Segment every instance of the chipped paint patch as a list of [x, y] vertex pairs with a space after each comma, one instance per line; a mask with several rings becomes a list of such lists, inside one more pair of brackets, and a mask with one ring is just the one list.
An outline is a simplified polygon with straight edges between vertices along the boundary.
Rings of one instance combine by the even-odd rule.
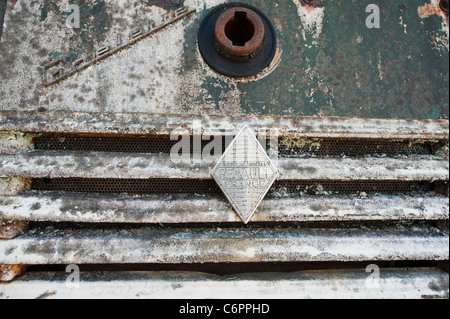
[[307, 40], [307, 35], [311, 36], [313, 40], [312, 44], [317, 44], [317, 41], [322, 32], [324, 13], [325, 7], [314, 8], [306, 6], [303, 6], [300, 0], [293, 0], [296, 6], [297, 6], [298, 14], [301, 20], [303, 27], [302, 34], [305, 41]]
[[448, 274], [436, 268], [383, 268], [380, 289], [367, 288], [367, 274], [364, 269], [347, 270], [305, 271], [289, 273], [271, 273], [237, 274], [222, 276], [203, 273], [185, 272], [85, 272], [79, 288], [75, 289], [67, 286], [67, 272], [32, 272], [25, 274], [10, 284], [0, 286], [0, 297], [7, 299], [34, 299], [38, 297], [56, 299], [109, 299], [113, 298], [166, 299], [311, 299], [393, 299], [448, 298]]
[[[0, 242], [0, 263], [11, 264], [68, 264], [72, 263], [85, 264], [161, 263], [214, 263], [227, 262], [306, 261], [353, 261], [376, 260], [447, 260], [449, 255], [448, 246], [448, 235], [435, 229], [418, 227], [412, 230], [385, 228], [377, 230], [353, 229], [300, 229], [294, 228], [280, 229], [264, 228], [226, 229], [219, 231], [208, 229], [175, 229], [145, 228], [125, 230], [93, 230], [89, 229], [79, 230], [47, 230], [37, 233], [29, 232], [13, 240]], [[9, 253], [14, 246], [15, 252]], [[381, 245], [372, 245], [378, 241]]]
[[7, 132], [0, 132], [0, 154], [14, 154], [25, 151], [33, 150], [32, 140], [34, 136], [32, 135], [28, 135], [23, 133]]
[[384, 75], [385, 71], [383, 66], [382, 65], [382, 61], [381, 52], [379, 52], [378, 55], [378, 62], [377, 66], [379, 73], [379, 79], [382, 80], [384, 79]]
[[428, 17], [432, 15], [439, 15], [443, 14], [439, 6], [439, 0], [431, 0], [431, 2], [426, 4], [423, 6], [418, 7], [418, 13], [421, 19]]
[[0, 282], [7, 282], [12, 280], [17, 276], [25, 272], [26, 270], [26, 265], [0, 265]]
[[448, 28], [445, 20], [443, 20], [442, 25], [442, 29], [440, 30], [435, 32], [431, 31], [427, 31], [426, 34], [433, 46], [433, 49], [437, 51], [442, 55], [443, 54], [448, 53], [449, 49], [449, 30]]
[[407, 33], [407, 25], [408, 24], [404, 23], [403, 16], [400, 16], [399, 20], [400, 20], [399, 24], [403, 27], [403, 30], [406, 35]]
[[[190, 114], [204, 114], [205, 112], [210, 115], [235, 116], [239, 116], [243, 114], [240, 106], [242, 93], [237, 85], [238, 81], [220, 74], [211, 69], [202, 58], [198, 48], [195, 48], [195, 63], [193, 63], [190, 70], [181, 75], [180, 80], [181, 83], [178, 90], [176, 100], [183, 104], [186, 111]], [[215, 96], [213, 92], [217, 92], [218, 100]]]
[[[29, 224], [27, 221], [7, 220], [0, 220], [0, 240], [7, 239], [12, 239], [24, 233], [27, 229]], [[0, 273], [0, 281], [2, 280], [1, 275], [1, 270]], [[8, 253], [12, 250], [10, 250], [6, 253]]]
[[246, 249], [239, 252], [238, 253], [250, 259], [253, 259], [255, 256], [255, 247], [248, 247], [250, 248], [246, 248]]
[[441, 53], [448, 53], [449, 49], [449, 32], [448, 17], [442, 11], [439, 6], [439, 0], [431, 0], [431, 2], [422, 6], [418, 8], [419, 17], [423, 19], [436, 15], [440, 16], [442, 19], [441, 29], [439, 31], [431, 33], [432, 32], [427, 32], [427, 36], [430, 38], [433, 45], [433, 48]]
[[[165, 223], [193, 223], [242, 222], [225, 199], [215, 196], [198, 197], [194, 195], [154, 195], [132, 196], [123, 194], [107, 196], [89, 195], [89, 196], [70, 194], [59, 195], [38, 193], [13, 196], [0, 196], [0, 219], [12, 220], [93, 223], [144, 223], [148, 224]], [[436, 197], [435, 195], [422, 197], [382, 195], [365, 195], [360, 193], [358, 199], [354, 196], [344, 196], [325, 191], [321, 183], [298, 191], [298, 197], [294, 197], [283, 187], [270, 191], [274, 193], [271, 198], [264, 199], [256, 214], [251, 219], [255, 222], [324, 221], [339, 220], [343, 221], [356, 220], [447, 220], [449, 215], [448, 201], [444, 196]], [[328, 195], [318, 197], [310, 195]], [[297, 207], [304, 207], [300, 211]]]
[[[448, 78], [445, 71], [448, 62], [447, 33], [441, 33], [440, 16], [433, 16], [426, 21], [419, 18], [417, 6], [405, 8], [401, 14], [398, 10], [384, 10], [387, 19], [395, 23], [385, 25], [377, 32], [364, 28], [365, 6], [358, 3], [342, 3], [325, 12], [323, 8], [307, 9], [290, 1], [253, 1], [272, 21], [276, 27], [280, 51], [270, 69], [256, 77], [240, 81], [219, 76], [210, 70], [197, 55], [197, 31], [202, 19], [211, 8], [224, 2], [220, 0], [185, 0], [183, 4], [197, 10], [196, 14], [141, 42], [127, 51], [88, 69], [57, 87], [43, 88], [38, 65], [63, 52], [63, 58], [68, 65], [75, 57], [90, 58], [97, 47], [105, 45], [116, 46], [118, 33], [124, 42], [132, 28], [148, 26], [148, 19], [159, 20], [169, 7], [148, 6], [149, 1], [125, 0], [98, 1], [106, 5], [101, 7], [83, 6], [86, 18], [80, 30], [68, 29], [65, 24], [67, 13], [62, 0], [47, 1], [59, 6], [42, 9], [38, 1], [18, 1], [14, 11], [7, 11], [6, 24], [0, 50], [4, 62], [0, 68], [0, 110], [32, 110], [63, 111], [104, 113], [109, 112], [137, 112], [151, 114], [181, 113], [229, 116], [237, 114], [266, 115], [344, 116], [348, 117], [422, 119], [436, 107], [432, 117], [448, 118]], [[407, 35], [398, 23], [400, 14], [407, 25]], [[383, 47], [381, 65], [376, 54]], [[99, 17], [103, 21], [98, 24], [92, 22]], [[113, 123], [114, 130], [124, 130]], [[428, 62], [422, 63], [424, 56]]]
[[274, 58], [273, 59], [269, 66], [259, 73], [253, 76], [245, 78], [239, 78], [235, 79], [236, 82], [241, 83], [245, 83], [257, 81], [262, 79], [266, 77], [272, 73], [280, 64], [282, 60], [282, 58], [281, 60], [283, 49], [278, 46], [275, 52]]
[[0, 196], [13, 196], [18, 194], [29, 188], [31, 183], [28, 179], [24, 179], [19, 177], [10, 177], [6, 178], [1, 176], [0, 181]]

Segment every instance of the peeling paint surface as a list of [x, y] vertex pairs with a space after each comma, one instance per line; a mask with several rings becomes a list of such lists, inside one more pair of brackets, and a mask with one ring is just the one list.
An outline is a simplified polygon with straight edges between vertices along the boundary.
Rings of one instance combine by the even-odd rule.
[[[426, 262], [448, 261], [448, 193], [449, 43], [448, 20], [438, 8], [438, 0], [381, 1], [380, 29], [366, 28], [366, 1], [329, 0], [314, 7], [306, 5], [304, 0], [240, 0], [259, 8], [275, 26], [278, 45], [273, 62], [259, 74], [245, 79], [228, 78], [211, 70], [202, 59], [196, 43], [199, 25], [210, 10], [226, 0], [58, 0], [26, 1], [10, 0], [7, 7], [0, 42], [0, 239], [0, 280], [10, 280], [31, 265], [98, 264], [115, 264], [123, 268], [127, 264], [195, 264], [264, 263], [307, 262], [336, 264], [338, 268], [349, 262], [407, 261], [414, 265]], [[174, 164], [167, 153], [151, 154], [93, 150], [33, 150], [33, 137], [46, 133], [102, 138], [108, 137], [166, 136], [178, 127], [193, 133], [194, 121], [202, 121], [202, 133], [230, 135], [245, 123], [256, 129], [274, 129], [281, 146], [287, 149], [326, 149], [324, 139], [370, 141], [372, 146], [381, 141], [426, 145], [429, 153], [385, 155], [379, 149], [366, 155], [306, 156], [279, 156], [277, 163], [281, 174], [279, 184], [258, 208], [249, 225], [243, 227], [228, 201], [219, 194], [152, 194], [112, 193], [105, 177], [121, 184], [124, 178], [140, 183], [145, 179], [211, 181], [210, 165]], [[21, 297], [55, 298], [82, 295], [150, 297], [179, 296], [211, 297], [261, 295], [281, 297], [365, 296], [400, 297], [448, 297], [448, 274], [434, 269], [401, 269], [397, 266], [382, 271], [382, 291], [365, 291], [364, 286], [368, 274], [363, 270], [319, 270], [289, 274], [249, 274], [226, 278], [197, 273], [86, 273], [80, 290], [67, 291], [60, 273], [25, 273], [11, 283], [0, 283], [0, 298]], [[80, 58], [91, 60], [100, 46], [114, 48], [129, 41], [131, 32], [137, 28], [147, 30], [151, 20], [158, 22], [184, 4], [195, 12], [52, 86], [42, 86], [43, 65], [61, 58], [65, 70]], [[50, 190], [31, 187], [33, 177], [50, 184], [51, 179], [77, 178], [84, 184], [89, 177], [106, 187], [106, 194], [95, 193], [92, 189]], [[69, 28], [65, 20], [70, 16], [69, 3], [80, 5], [80, 28]], [[373, 184], [409, 183], [411, 191], [386, 188], [379, 194]], [[356, 192], [328, 191], [327, 183], [355, 184]], [[287, 189], [294, 181], [307, 181], [306, 186]], [[418, 191], [411, 187], [417, 183], [427, 184]]]
[[[365, 25], [365, 2], [329, 1], [323, 6], [316, 8], [303, 7], [299, 0], [291, 0], [278, 2], [242, 0], [261, 9], [275, 25], [279, 43], [277, 58], [265, 73], [247, 81], [231, 79], [213, 72], [201, 59], [196, 43], [197, 31], [201, 21], [211, 8], [225, 1], [218, 0], [152, 1], [99, 1], [80, 1], [81, 23], [80, 29], [67, 28], [65, 21], [69, 13], [66, 2], [60, 0], [8, 2], [0, 48], [1, 62], [0, 110], [25, 110], [89, 112], [141, 112], [150, 114], [183, 113], [221, 116], [260, 115], [350, 116], [363, 118], [448, 119], [448, 77], [448, 26], [442, 14], [432, 13], [438, 0], [432, 0], [427, 4], [420, 0], [412, 0], [406, 5], [397, 1], [380, 4], [381, 16], [381, 29], [368, 29]], [[149, 18], [159, 22], [162, 16], [182, 4], [197, 9], [196, 13], [158, 32], [154, 35], [52, 87], [44, 88], [41, 82], [41, 71], [38, 66], [60, 57], [68, 64], [79, 58], [91, 58], [96, 49], [104, 45], [115, 46], [118, 41], [126, 41], [131, 29], [147, 26]]]
[[0, 132], [0, 154], [11, 154], [29, 151], [33, 149], [32, 140], [34, 136], [21, 133], [17, 133], [11, 132], [6, 133]]
[[290, 261], [348, 261], [403, 260], [449, 260], [448, 235], [433, 228], [417, 227], [407, 230], [398, 227], [373, 230], [357, 229], [300, 229], [296, 228], [276, 229], [271, 228], [221, 229], [202, 228], [188, 229], [166, 229], [145, 227], [133, 229], [107, 230], [82, 229], [76, 230], [55, 229], [49, 230], [30, 230], [23, 235], [12, 240], [0, 241], [0, 263], [11, 264], [91, 264], [144, 263], [197, 263]]
[[[71, 152], [45, 152], [37, 151], [20, 155], [5, 155], [0, 158], [0, 177], [47, 178], [67, 178], [71, 177], [90, 178], [124, 178], [143, 179], [152, 178], [211, 179], [211, 164], [204, 161], [198, 164], [188, 162], [175, 164], [168, 155], [131, 155]], [[418, 156], [410, 159], [378, 158], [369, 157], [362, 159], [343, 158], [345, 159], [287, 158], [279, 159], [277, 163], [280, 174], [278, 180], [404, 180], [408, 181], [421, 180], [425, 181], [448, 180], [449, 176], [449, 163], [437, 157]]]
[[29, 180], [24, 179], [19, 177], [12, 177], [6, 178], [2, 177], [1, 179], [0, 177], [0, 196], [11, 196], [16, 195], [20, 193], [29, 188], [29, 184], [30, 184]]
[[26, 266], [22, 265], [0, 265], [0, 283], [3, 282], [8, 282], [12, 280], [17, 276], [21, 274], [26, 271]]
[[[303, 5], [300, 0], [293, 0], [294, 4], [297, 6], [298, 14], [302, 23], [302, 36], [304, 41], [307, 41], [307, 35], [312, 38], [318, 40], [322, 32], [323, 24], [324, 13], [325, 9], [324, 7], [314, 8], [307, 6]], [[312, 42], [312, 44], [317, 44], [317, 42]]]
[[314, 271], [306, 271], [290, 273], [243, 274], [223, 276], [218, 276], [204, 273], [182, 272], [93, 272], [85, 273], [78, 289], [66, 286], [67, 273], [59, 272], [25, 274], [9, 285], [0, 285], [0, 296], [10, 299], [46, 298], [53, 299], [91, 299], [132, 298], [147, 299], [250, 299], [254, 298], [269, 299], [309, 299], [313, 298], [342, 299], [352, 298], [359, 299], [389, 298], [396, 299], [439, 298], [448, 298], [449, 292], [448, 274], [435, 268], [426, 269], [412, 268], [399, 270], [382, 269], [383, 276], [379, 288], [367, 288], [367, 274], [364, 269], [322, 272]]
[[[28, 194], [14, 197], [0, 196], [0, 219], [12, 219], [32, 221], [76, 222], [93, 223], [206, 223], [229, 222], [237, 223], [241, 222], [228, 202], [223, 198], [218, 196], [172, 195], [139, 196], [129, 197], [125, 195], [117, 195], [101, 196], [93, 194], [89, 195]], [[308, 197], [272, 199], [264, 199], [251, 221], [256, 222], [290, 222], [372, 220], [444, 220], [449, 218], [448, 200], [443, 196], [398, 196], [380, 195], [362, 199], [355, 196], [335, 196], [323, 197]]]
[[138, 113], [95, 113], [43, 112], [33, 111], [29, 112], [3, 111], [0, 115], [0, 130], [8, 132], [15, 132], [19, 126], [22, 132], [37, 134], [44, 132], [63, 133], [118, 134], [128, 135], [138, 134], [169, 135], [175, 130], [182, 128], [192, 133], [195, 121], [200, 122], [203, 134], [207, 135], [236, 133], [243, 124], [249, 125], [256, 130], [273, 130], [277, 136], [282, 136], [306, 138], [346, 138], [361, 139], [366, 138], [375, 139], [440, 140], [449, 141], [449, 120], [400, 120], [362, 119], [327, 117], [269, 116], [253, 116], [249, 115], [236, 117], [230, 116], [209, 116], [205, 114], [201, 116], [188, 114], [174, 115]]

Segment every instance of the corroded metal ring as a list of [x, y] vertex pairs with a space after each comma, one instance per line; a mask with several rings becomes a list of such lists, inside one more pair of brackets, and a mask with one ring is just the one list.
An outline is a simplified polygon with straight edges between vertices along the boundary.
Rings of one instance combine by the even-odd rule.
[[248, 77], [257, 74], [269, 66], [275, 55], [277, 45], [276, 32], [269, 18], [257, 8], [244, 3], [226, 3], [211, 9], [201, 22], [198, 34], [198, 47], [201, 55], [204, 60], [211, 68], [217, 72], [227, 76], [239, 78]]
[[216, 43], [220, 49], [233, 56], [247, 56], [256, 51], [262, 45], [264, 38], [265, 30], [263, 22], [257, 13], [250, 9], [242, 7], [234, 7], [223, 12], [216, 21], [214, 35]]

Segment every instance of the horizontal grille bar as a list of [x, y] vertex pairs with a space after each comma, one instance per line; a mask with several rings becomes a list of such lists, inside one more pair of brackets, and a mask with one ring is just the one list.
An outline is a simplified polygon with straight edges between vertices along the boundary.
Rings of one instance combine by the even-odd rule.
[[[166, 195], [142, 196], [138, 197], [101, 195], [83, 195], [31, 194], [11, 197], [5, 196], [0, 198], [0, 219], [13, 219], [33, 221], [73, 222], [92, 223], [201, 223], [242, 222], [222, 196]], [[292, 222], [374, 220], [444, 220], [449, 218], [448, 198], [444, 196], [390, 196], [376, 196], [368, 198], [360, 198], [349, 196], [310, 197], [298, 198], [266, 199], [257, 210], [251, 221], [256, 222]]]
[[127, 135], [131, 134], [170, 135], [174, 129], [183, 128], [191, 132], [195, 121], [200, 121], [202, 125], [202, 133], [215, 135], [218, 128], [227, 128], [237, 132], [242, 125], [247, 124], [256, 129], [278, 129], [278, 136], [294, 136], [316, 138], [351, 138], [422, 139], [427, 140], [434, 139], [449, 140], [449, 120], [397, 120], [308, 117], [282, 116], [278, 117], [260, 116], [248, 116], [228, 118], [221, 116], [211, 116], [204, 118], [193, 115], [189, 115], [134, 113], [93, 113], [47, 112], [43, 113], [34, 111], [0, 111], [0, 131], [17, 131], [19, 127], [21, 132], [40, 134], [44, 132], [53, 133], [118, 134]]
[[[0, 177], [53, 178], [67, 178], [71, 177], [94, 178], [126, 178], [133, 179], [162, 178], [211, 179], [210, 170], [213, 165], [193, 165], [189, 163], [175, 164], [168, 155], [155, 155], [143, 156], [123, 154], [88, 153], [68, 152], [41, 152], [37, 151], [18, 155], [5, 155], [0, 157]], [[279, 180], [430, 180], [449, 180], [449, 162], [442, 160], [429, 158], [423, 159], [393, 159], [389, 158], [339, 159], [318, 159], [314, 158], [306, 159], [294, 158], [290, 159], [279, 159], [278, 164], [280, 172]]]
[[0, 264], [94, 264], [137, 263], [196, 263], [245, 262], [331, 261], [420, 260], [449, 260], [449, 236], [433, 228], [415, 228], [408, 230], [400, 228], [378, 229], [301, 229], [297, 228], [281, 229], [266, 228], [216, 229], [207, 228], [191, 229], [146, 228], [136, 229], [104, 230], [88, 229], [66, 230], [45, 230], [34, 233], [31, 231], [13, 239], [0, 242]]
[[[382, 271], [383, 297], [448, 297], [448, 275], [434, 268], [441, 261], [448, 261], [448, 197], [440, 195], [448, 191], [448, 121], [414, 121], [281, 117], [243, 117], [231, 119], [168, 115], [46, 112], [0, 112], [0, 188], [0, 220], [19, 221], [23, 227], [17, 228], [18, 237], [0, 241], [0, 267], [18, 270], [0, 280], [8, 280], [24, 271], [25, 264], [34, 268], [7, 286], [0, 284], [0, 296], [14, 297], [15, 291], [35, 297], [68, 296], [82, 290], [85, 297], [94, 291], [107, 297], [131, 291], [141, 293], [143, 282], [159, 293], [153, 297], [174, 296], [174, 290], [184, 299], [187, 293], [195, 291], [195, 296], [215, 297], [212, 290], [221, 292], [216, 296], [255, 296], [254, 291], [286, 296], [347, 296], [374, 297], [373, 292], [364, 288], [368, 274], [364, 269], [349, 269], [348, 264], [381, 263], [403, 262], [422, 269], [387, 268]], [[209, 174], [214, 163], [176, 163], [168, 156], [176, 142], [168, 137], [176, 129], [183, 128], [191, 135], [190, 151], [194, 149], [192, 139], [200, 134], [221, 135], [225, 143], [245, 122], [258, 132], [265, 129], [274, 134], [265, 146], [270, 150], [271, 142], [279, 141], [273, 158], [281, 174], [255, 213], [249, 226], [238, 226], [242, 222]], [[324, 262], [342, 270], [306, 271], [290, 274], [249, 274], [223, 278], [197, 273], [169, 273], [170, 266], [197, 265], [206, 263], [225, 267], [231, 264], [242, 273], [247, 265], [313, 263], [316, 269], [325, 269]], [[63, 287], [67, 274], [47, 272], [53, 267], [62, 267], [68, 264], [93, 265], [100, 271], [115, 266], [119, 273], [83, 272], [81, 290], [66, 291]], [[164, 273], [128, 273], [126, 266], [157, 265]], [[38, 285], [39, 289], [27, 289], [28, 285]], [[200, 132], [194, 122], [201, 120]], [[202, 149], [211, 141], [201, 141]], [[35, 273], [39, 267], [47, 273]]]
[[8, 285], [0, 285], [0, 296], [11, 299], [61, 298], [68, 299], [102, 299], [119, 298], [184, 299], [188, 298], [203, 299], [281, 299], [322, 298], [326, 299], [369, 298], [415, 299], [422, 298], [448, 298], [448, 289], [449, 285], [448, 274], [435, 268], [381, 269], [382, 279], [376, 288], [367, 284], [368, 273], [363, 269], [316, 271], [305, 271], [289, 273], [237, 274], [225, 276], [191, 272], [83, 272], [79, 287], [75, 289], [67, 284], [67, 272], [26, 273]]

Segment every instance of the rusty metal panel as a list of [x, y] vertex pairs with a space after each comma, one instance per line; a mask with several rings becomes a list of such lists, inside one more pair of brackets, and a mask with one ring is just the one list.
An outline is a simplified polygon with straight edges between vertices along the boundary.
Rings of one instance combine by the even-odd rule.
[[370, 15], [366, 10], [371, 1], [326, 1], [324, 5], [314, 8], [299, 0], [285, 1], [242, 1], [256, 6], [268, 16], [276, 31], [278, 40], [277, 54], [272, 64], [265, 73], [252, 79], [236, 80], [213, 72], [206, 66], [197, 49], [197, 31], [202, 20], [212, 8], [227, 1], [213, 0], [188, 0], [176, 2], [197, 11], [165, 27], [148, 37], [47, 89], [41, 81], [44, 64], [61, 59], [64, 70], [70, 70], [72, 63], [80, 59], [91, 60], [99, 49], [106, 46], [112, 49], [129, 41], [130, 34], [137, 28], [147, 28], [150, 18], [159, 25], [167, 14], [177, 8], [172, 2], [133, 1], [126, 4], [120, 1], [80, 1], [80, 27], [67, 27], [71, 11], [63, 0], [42, 1], [9, 1], [0, 46], [1, 66], [0, 110], [17, 110], [115, 112], [181, 113], [232, 116], [251, 114], [271, 115], [344, 116], [365, 118], [448, 119], [448, 68], [448, 27], [445, 14], [441, 11], [437, 0], [425, 0], [377, 2], [380, 14], [380, 28], [371, 28], [366, 22]]
[[[132, 263], [143, 269], [153, 262], [166, 271], [169, 264], [188, 265], [199, 272], [198, 264], [231, 265], [242, 272], [247, 266], [296, 264], [314, 263], [314, 271], [289, 274], [258, 273], [225, 278], [195, 273], [86, 273], [79, 292], [94, 297], [110, 297], [129, 293], [152, 297], [184, 295], [209, 298], [225, 296], [253, 296], [257, 290], [262, 296], [327, 298], [333, 297], [448, 298], [449, 62], [448, 0], [371, 1], [305, 0], [242, 0], [238, 5], [226, 0], [127, 1], [117, 0], [46, 0], [40, 1], [0, 0], [0, 239], [0, 297], [75, 297], [78, 291], [65, 289], [62, 275], [48, 270], [69, 263], [92, 264], [100, 270], [112, 265], [123, 271]], [[210, 174], [216, 162], [194, 157], [180, 163], [170, 156], [181, 131], [187, 138], [186, 149], [204, 151], [209, 145], [202, 137], [220, 135], [222, 153], [243, 124], [254, 130], [261, 147], [260, 154], [267, 154], [280, 175], [267, 192], [245, 227]], [[382, 261], [382, 291], [368, 290], [365, 269], [349, 270], [349, 262], [361, 267]], [[143, 286], [158, 290], [158, 296], [143, 292]], [[401, 269], [400, 262], [420, 268]], [[331, 265], [337, 270], [324, 270]]]

